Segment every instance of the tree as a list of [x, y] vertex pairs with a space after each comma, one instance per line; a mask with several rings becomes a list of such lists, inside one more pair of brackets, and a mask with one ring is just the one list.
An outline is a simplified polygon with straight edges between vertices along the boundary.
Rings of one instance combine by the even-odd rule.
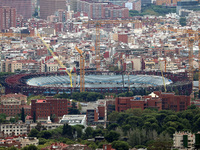
[[38, 133], [38, 137], [45, 138], [45, 139], [49, 139], [52, 135], [50, 131], [45, 130], [43, 131], [42, 131]]
[[25, 117], [24, 108], [22, 106], [21, 115], [21, 119], [25, 124]]
[[46, 143], [47, 141], [47, 140], [43, 138], [39, 138], [39, 145], [42, 145]]
[[13, 147], [5, 148], [8, 150], [18, 150], [16, 147], [12, 146]]
[[106, 140], [111, 143], [111, 142], [116, 141], [119, 139], [120, 134], [115, 131], [111, 130], [105, 137]]
[[86, 138], [91, 138], [93, 134], [93, 128], [89, 127], [87, 127], [85, 131], [85, 134]]
[[119, 116], [119, 112], [115, 111], [114, 111], [108, 116], [108, 120], [111, 122], [115, 122], [116, 121], [118, 116]]
[[55, 121], [57, 117], [55, 114], [51, 115], [50, 118], [51, 122], [55, 122]]
[[117, 150], [129, 150], [129, 146], [130, 147], [128, 143], [124, 141], [115, 141], [111, 144], [113, 145], [111, 146]]
[[67, 137], [72, 138], [73, 136], [73, 130], [71, 126], [67, 124], [64, 124], [62, 132], [62, 135], [67, 135]]
[[45, 130], [47, 129], [43, 126], [42, 126], [41, 122], [38, 122], [36, 126], [35, 125], [35, 129], [37, 129], [39, 131]]
[[30, 145], [28, 146], [27, 146], [21, 149], [22, 150], [38, 150], [38, 148], [34, 145]]
[[72, 106], [73, 107], [69, 108], [69, 114], [80, 114], [80, 112], [78, 108], [77, 110], [76, 103], [74, 102], [72, 102]]
[[149, 145], [147, 149], [150, 150], [170, 150], [172, 146], [172, 142], [170, 141], [164, 141], [157, 139], [159, 140], [154, 141], [153, 143]]
[[39, 132], [37, 129], [32, 129], [28, 135], [30, 137], [37, 137], [37, 136]]
[[119, 125], [117, 123], [113, 123], [109, 125], [108, 128], [109, 132], [111, 130], [115, 130]]

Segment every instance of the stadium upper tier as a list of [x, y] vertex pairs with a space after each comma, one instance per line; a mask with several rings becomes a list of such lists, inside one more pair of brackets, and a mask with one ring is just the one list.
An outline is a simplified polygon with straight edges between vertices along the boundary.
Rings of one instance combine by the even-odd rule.
[[[123, 75], [85, 75], [85, 87], [95, 88], [102, 87], [122, 87], [124, 83], [124, 87], [128, 87], [130, 84], [130, 87], [138, 87], [145, 86], [143, 87], [154, 86], [158, 86], [163, 85], [163, 80], [162, 76], [140, 75], [124, 75], [124, 77], [121, 76]], [[33, 86], [53, 87], [70, 87], [70, 81], [69, 76], [51, 76], [45, 77], [47, 76], [43, 76], [41, 77], [37, 77], [28, 79], [27, 82], [28, 85]], [[79, 76], [72, 76], [73, 84], [75, 80], [73, 79], [77, 78], [76, 80], [78, 87], [79, 85], [78, 84], [80, 79]], [[170, 79], [164, 78], [166, 86], [167, 85], [172, 83], [172, 81]]]

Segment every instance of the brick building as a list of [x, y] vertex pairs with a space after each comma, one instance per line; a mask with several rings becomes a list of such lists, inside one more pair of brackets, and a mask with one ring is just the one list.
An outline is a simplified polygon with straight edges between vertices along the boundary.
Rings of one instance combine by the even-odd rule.
[[8, 95], [3, 95], [1, 98], [0, 113], [3, 113], [7, 115], [8, 116], [16, 116], [16, 115], [21, 113], [22, 108], [24, 108], [25, 115], [30, 115], [31, 113], [31, 107], [30, 105], [26, 105], [27, 99], [28, 98], [24, 95], [20, 94], [6, 94]]
[[61, 9], [66, 10], [66, 0], [40, 0], [40, 18], [43, 19], [47, 19], [47, 16], [53, 15], [58, 9]]
[[124, 18], [128, 18], [129, 16], [129, 12], [128, 8], [127, 8], [120, 6], [111, 4], [113, 3], [107, 2], [94, 2], [91, 0], [78, 0], [77, 3], [77, 9], [80, 13], [81, 12], [87, 13], [89, 18], [96, 19], [109, 19]]
[[16, 94], [12, 94], [2, 95], [1, 98], [1, 102], [3, 100], [12, 99], [12, 98], [20, 100], [23, 104], [26, 104], [27, 100], [27, 96], [19, 93], [20, 94], [14, 93]]
[[99, 119], [98, 109], [96, 108], [93, 109], [87, 109], [86, 115], [87, 117], [87, 124], [90, 125], [94, 125], [96, 121], [97, 123]]
[[157, 91], [155, 92], [153, 92], [157, 95], [162, 99], [162, 109], [165, 110], [170, 110], [179, 111], [186, 110], [189, 105], [190, 107], [190, 96], [180, 95], [176, 95], [173, 93], [165, 93]]
[[24, 19], [28, 19], [31, 18], [34, 10], [32, 8], [32, 0], [0, 0], [0, 6], [7, 6], [11, 7], [16, 8], [16, 10], [17, 14], [22, 15]]
[[179, 111], [186, 110], [187, 108], [190, 104], [190, 98], [189, 96], [181, 95], [176, 95], [173, 93], [164, 93], [156, 91], [150, 95], [146, 96], [142, 96], [126, 97], [119, 97], [115, 99], [115, 110], [119, 112], [129, 109], [139, 108], [143, 110], [146, 108], [155, 108], [159, 110], [170, 110]]
[[48, 116], [50, 116], [54, 114], [57, 116], [55, 117], [62, 117], [64, 115], [68, 114], [68, 108], [71, 107], [71, 102], [69, 100], [65, 99], [58, 99], [51, 97], [46, 97], [46, 99], [32, 100], [31, 103], [31, 116], [33, 117], [35, 111], [36, 119], [39, 120], [47, 120]]
[[0, 31], [2, 30], [9, 29], [11, 27], [16, 27], [16, 9], [11, 7], [6, 6], [2, 6], [2, 8], [0, 5]]

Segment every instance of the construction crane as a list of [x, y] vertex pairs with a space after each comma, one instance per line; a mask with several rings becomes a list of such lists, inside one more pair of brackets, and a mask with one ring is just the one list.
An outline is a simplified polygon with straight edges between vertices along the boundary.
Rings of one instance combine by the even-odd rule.
[[75, 48], [78, 52], [80, 55], [79, 65], [80, 69], [80, 92], [84, 92], [85, 90], [85, 60], [83, 55], [83, 51], [81, 50], [76, 46]]
[[160, 29], [163, 30], [168, 30], [172, 32], [178, 32], [183, 34], [187, 34], [187, 37], [181, 38], [177, 38], [180, 39], [187, 39], [188, 45], [189, 62], [189, 66], [188, 75], [189, 79], [192, 83], [192, 87], [193, 85], [193, 45], [195, 41], [198, 41], [199, 53], [198, 59], [199, 71], [199, 97], [200, 99], [200, 31], [195, 31], [191, 29], [175, 29], [171, 28], [167, 29], [165, 28]]
[[43, 43], [47, 48], [55, 60], [57, 61], [61, 68], [65, 68], [65, 70], [68, 75], [70, 79], [70, 86], [73, 87], [72, 80], [72, 71], [73, 69], [70, 70], [70, 73], [64, 65], [63, 65], [62, 61], [59, 60], [59, 59], [54, 53], [49, 46], [49, 45], [46, 44], [46, 43], [42, 38], [38, 32], [37, 31], [37, 36], [40, 38]]
[[136, 23], [143, 23], [139, 20], [95, 20], [93, 21], [83, 22], [83, 26], [85, 24], [89, 24], [87, 25], [91, 24], [95, 25], [96, 29], [96, 36], [95, 47], [95, 51], [96, 69], [98, 71], [100, 71], [101, 60], [100, 51], [100, 28], [102, 25], [111, 24], [115, 25], [120, 24]]

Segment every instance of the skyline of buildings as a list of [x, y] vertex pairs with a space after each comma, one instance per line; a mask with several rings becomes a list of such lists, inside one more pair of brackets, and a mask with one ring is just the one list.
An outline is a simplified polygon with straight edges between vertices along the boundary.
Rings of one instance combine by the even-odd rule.
[[32, 0], [1, 0], [0, 2], [0, 6], [8, 6], [14, 8], [16, 8], [16, 13], [23, 16], [24, 19], [28, 19], [31, 18], [34, 11], [32, 4]]

